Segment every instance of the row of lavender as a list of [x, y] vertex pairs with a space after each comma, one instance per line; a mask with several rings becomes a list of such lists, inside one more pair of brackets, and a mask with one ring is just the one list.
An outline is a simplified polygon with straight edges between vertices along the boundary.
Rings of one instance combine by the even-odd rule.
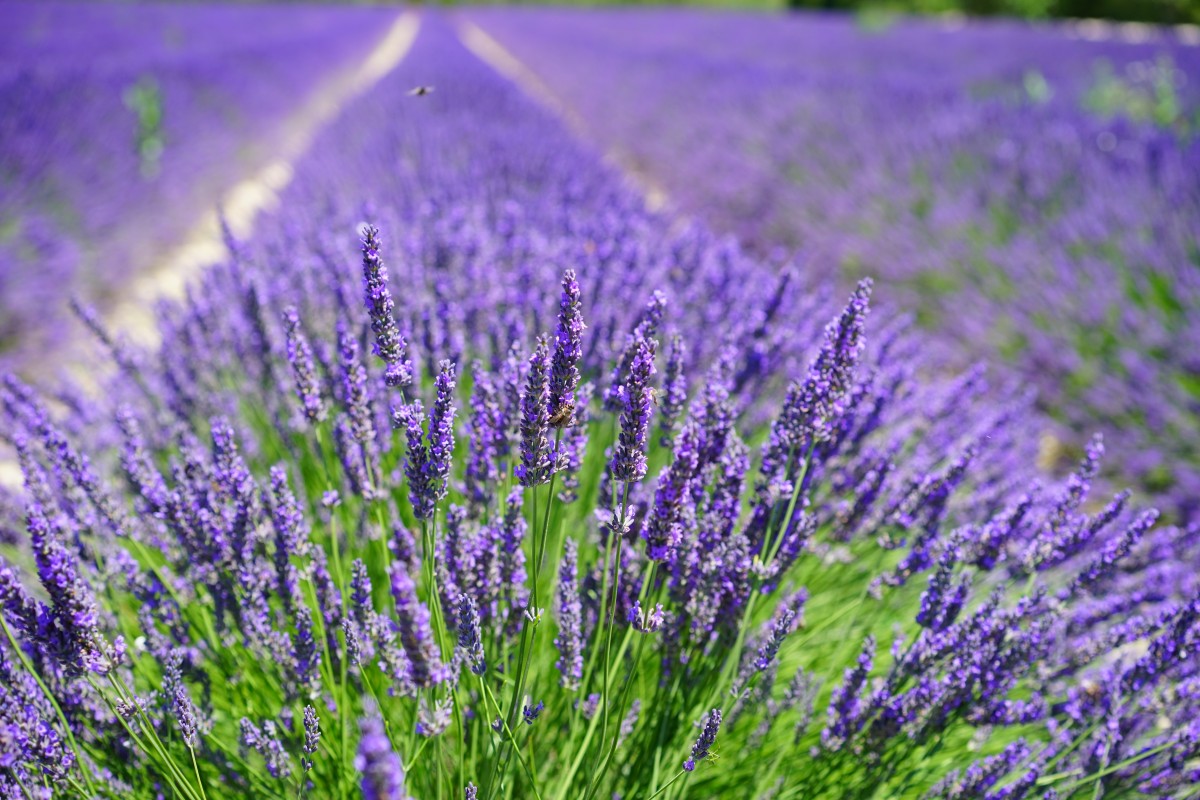
[[799, 247], [819, 274], [842, 281], [870, 274], [964, 359], [1005, 357], [1038, 392], [1040, 405], [1079, 432], [1102, 428], [1124, 476], [1135, 480], [1183, 519], [1196, 515], [1200, 493], [1200, 360], [1200, 268], [1200, 50], [1165, 37], [1140, 44], [1071, 40], [1063, 29], [1004, 23], [901, 22], [885, 32], [866, 32], [843, 17], [708, 14], [678, 11], [596, 13], [488, 11], [473, 17], [548, 83], [584, 120], [601, 145], [618, 149], [635, 168], [662, 184], [678, 206], [767, 253], [776, 246]]
[[395, 11], [346, 12], [327, 9], [142, 6], [45, 2], [4, 3], [0, 28], [0, 364], [22, 366], [60, 341], [64, 286], [99, 304], [108, 305], [127, 279], [160, 262], [169, 248], [178, 244], [227, 188], [267, 158], [287, 116], [323, 79], [352, 63]]
[[1032, 469], [1041, 421], [1020, 393], [975, 371], [948, 378], [904, 320], [870, 312], [870, 282], [859, 284], [845, 306], [803, 282], [801, 269], [755, 259], [696, 225], [683, 230], [657, 215], [551, 118], [463, 49], [447, 22], [428, 14], [410, 57], [318, 139], [275, 213], [180, 303], [160, 307], [161, 348], [147, 353], [106, 338], [113, 374], [97, 397], [66, 387], [44, 394], [9, 376], [0, 384], [1, 434], [18, 449], [27, 487], [8, 499], [0, 583], [0, 788], [5, 796], [218, 798], [417, 797], [989, 797], [1187, 796], [1200, 754], [1200, 541], [1196, 531], [1158, 525], [1123, 492], [1106, 503], [1090, 490], [1104, 449], [1098, 441], [1061, 483]]

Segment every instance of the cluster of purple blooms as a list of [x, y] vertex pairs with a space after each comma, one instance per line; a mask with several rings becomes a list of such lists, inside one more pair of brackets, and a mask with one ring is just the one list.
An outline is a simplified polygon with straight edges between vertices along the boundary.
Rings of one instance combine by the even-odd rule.
[[[98, 393], [68, 384], [41, 391], [12, 376], [0, 383], [0, 435], [19, 453], [25, 488], [4, 495], [0, 571], [0, 787], [6, 796], [183, 797], [355, 796], [390, 800], [437, 796], [581, 796], [838, 796], [1065, 797], [1106, 789], [1176, 799], [1200, 778], [1200, 536], [1195, 528], [1160, 525], [1124, 493], [1098, 503], [1099, 441], [1063, 480], [1036, 470], [1036, 438], [1046, 424], [1026, 395], [976, 369], [947, 375], [905, 318], [870, 311], [872, 282], [860, 281], [844, 304], [801, 282], [802, 265], [757, 260], [698, 225], [680, 227], [651, 212], [598, 158], [458, 43], [451, 26], [428, 15], [409, 59], [318, 139], [277, 211], [177, 303], [159, 308], [161, 346], [146, 352], [106, 335], [110, 366]], [[428, 82], [438, 91], [414, 100], [408, 87]]]
[[584, 123], [590, 135], [672, 204], [775, 259], [779, 247], [801, 248], [808, 273], [841, 285], [867, 274], [879, 280], [886, 301], [940, 334], [932, 342], [959, 364], [1003, 358], [1038, 392], [1038, 403], [1067, 429], [1046, 437], [1042, 457], [1048, 462], [1071, 460], [1071, 443], [1100, 429], [1113, 449], [1110, 473], [1155, 495], [1165, 512], [1188, 521], [1200, 514], [1200, 412], [1200, 315], [1200, 278], [1195, 266], [1200, 227], [1200, 125], [1200, 51], [1163, 28], [1136, 42], [1074, 39], [1068, 27], [988, 20], [952, 22], [903, 18], [883, 32], [866, 30], [844, 15], [706, 13], [677, 9], [575, 13], [565, 10], [493, 9], [472, 12], [472, 18], [531, 69]]

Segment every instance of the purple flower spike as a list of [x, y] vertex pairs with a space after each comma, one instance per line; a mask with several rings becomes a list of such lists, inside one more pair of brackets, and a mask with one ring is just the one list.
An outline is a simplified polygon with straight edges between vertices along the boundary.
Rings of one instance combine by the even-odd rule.
[[319, 719], [314, 706], [306, 705], [304, 709], [303, 723], [304, 729], [304, 736], [303, 751], [306, 755], [303, 759], [303, 767], [306, 772], [311, 770], [313, 766], [311, 756], [317, 752], [321, 735]]
[[684, 354], [683, 337], [678, 333], [672, 333], [668, 346], [667, 362], [664, 374], [663, 399], [661, 403], [659, 420], [660, 442], [663, 446], [669, 446], [673, 443], [679, 421], [687, 400], [687, 381], [684, 372]]
[[627, 621], [640, 633], [647, 634], [655, 632], [662, 626], [664, 619], [663, 607], [661, 603], [656, 605], [655, 610], [642, 610], [640, 600], [636, 600], [627, 613]]
[[445, 676], [431, 626], [429, 609], [418, 599], [415, 584], [403, 565], [394, 564], [391, 570], [391, 587], [396, 609], [398, 631], [405, 652], [411, 663], [412, 679], [418, 686], [429, 687], [439, 683]]
[[409, 800], [405, 787], [405, 775], [400, 758], [393, 751], [384, 730], [381, 720], [375, 717], [366, 717], [360, 723], [361, 736], [354, 767], [362, 774], [361, 788], [363, 800]]
[[573, 424], [575, 408], [575, 394], [580, 378], [578, 364], [582, 356], [582, 332], [585, 328], [581, 314], [580, 291], [574, 270], [567, 270], [563, 276], [559, 320], [550, 372], [549, 395], [549, 422], [553, 427], [564, 428]]
[[872, 284], [869, 279], [864, 279], [858, 285], [841, 315], [826, 327], [822, 346], [803, 380], [795, 383], [789, 388], [783, 409], [775, 422], [763, 451], [762, 473], [768, 485], [786, 492], [806, 448], [829, 438], [835, 425], [844, 414], [846, 398], [850, 391], [857, 365], [864, 348], [863, 337]]
[[319, 381], [314, 364], [313, 352], [307, 338], [302, 329], [298, 312], [295, 306], [289, 306], [282, 312], [287, 334], [287, 357], [292, 369], [297, 397], [299, 398], [304, 416], [310, 424], [314, 425], [326, 419], [326, 408], [321, 396]]
[[385, 381], [388, 386], [403, 388], [411, 383], [413, 376], [412, 362], [407, 358], [407, 344], [400, 332], [394, 317], [394, 305], [388, 286], [388, 272], [379, 254], [380, 245], [378, 229], [371, 225], [366, 225], [362, 247], [363, 261], [363, 280], [365, 303], [375, 337], [373, 352], [386, 363]]
[[547, 481], [551, 472], [550, 445], [547, 437], [550, 421], [548, 408], [549, 392], [547, 380], [550, 367], [548, 344], [543, 337], [538, 343], [536, 350], [529, 360], [529, 369], [524, 392], [521, 398], [521, 460], [516, 469], [516, 474], [522, 486], [529, 487], [537, 486]]
[[620, 419], [621, 430], [611, 465], [611, 470], [614, 480], [626, 483], [637, 482], [645, 476], [647, 469], [646, 454], [648, 429], [651, 410], [651, 390], [650, 379], [655, 371], [654, 365], [656, 341], [642, 337], [637, 341], [627, 383], [619, 390], [624, 403]]
[[409, 483], [409, 493], [414, 515], [420, 520], [432, 519], [437, 505], [445, 497], [454, 445], [453, 422], [456, 410], [453, 404], [453, 394], [456, 383], [454, 365], [448, 361], [442, 361], [436, 383], [436, 400], [430, 415], [427, 436], [422, 429], [422, 405], [419, 401], [393, 410], [394, 425], [405, 429], [408, 448], [405, 464], [405, 473]]
[[482, 676], [487, 669], [482, 642], [479, 614], [475, 601], [468, 595], [464, 593], [459, 598], [457, 610], [458, 616], [458, 646], [465, 654], [472, 673]]
[[567, 538], [564, 547], [564, 555], [560, 565], [557, 592], [559, 633], [553, 641], [560, 655], [555, 665], [561, 673], [560, 685], [572, 692], [579, 689], [583, 671], [583, 610], [577, 583], [577, 545], [573, 539]]
[[838, 750], [861, 727], [863, 710], [860, 694], [872, 669], [876, 643], [874, 637], [868, 636], [864, 642], [863, 649], [859, 656], [857, 665], [846, 669], [842, 685], [834, 689], [828, 709], [828, 724], [821, 734], [822, 742], [829, 750]]
[[524, 722], [528, 725], [533, 725], [544, 709], [544, 702], [540, 701], [534, 706], [524, 705], [523, 710], [523, 714]]
[[687, 771], [694, 771], [697, 761], [704, 760], [709, 754], [711, 748], [715, 742], [722, 720], [722, 715], [720, 709], [712, 709], [707, 718], [703, 730], [691, 749], [691, 757], [684, 762], [683, 768]]

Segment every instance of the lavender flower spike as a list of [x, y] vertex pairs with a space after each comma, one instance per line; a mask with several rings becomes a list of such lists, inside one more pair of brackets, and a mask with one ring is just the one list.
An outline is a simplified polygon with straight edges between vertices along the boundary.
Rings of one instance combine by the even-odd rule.
[[319, 382], [314, 363], [313, 351], [302, 329], [298, 312], [295, 306], [289, 306], [282, 312], [287, 334], [287, 356], [294, 376], [296, 393], [300, 401], [303, 414], [310, 424], [316, 424], [326, 419], [326, 409], [321, 397]]
[[469, 595], [462, 593], [459, 598], [457, 610], [458, 616], [458, 646], [464, 651], [471, 670], [474, 674], [482, 676], [487, 670], [482, 642], [479, 613], [475, 602]]
[[405, 775], [400, 758], [394, 753], [384, 732], [382, 723], [377, 717], [367, 717], [360, 722], [361, 738], [355, 761], [355, 768], [362, 773], [361, 789], [363, 800], [408, 800], [409, 796], [405, 789]]
[[567, 538], [564, 545], [564, 554], [559, 570], [559, 579], [557, 591], [559, 632], [553, 642], [560, 655], [555, 665], [561, 673], [560, 686], [572, 691], [579, 689], [583, 671], [583, 609], [577, 582], [577, 545], [573, 539]]
[[521, 486], [534, 487], [548, 480], [550, 472], [550, 447], [547, 436], [550, 421], [548, 408], [549, 398], [547, 375], [550, 366], [548, 345], [544, 338], [539, 341], [536, 349], [529, 361], [529, 369], [525, 390], [521, 399], [521, 460], [515, 470]]
[[650, 377], [655, 373], [654, 363], [656, 346], [656, 340], [639, 337], [633, 358], [628, 381], [619, 391], [624, 404], [620, 419], [621, 430], [611, 465], [611, 469], [614, 480], [626, 483], [637, 482], [645, 476], [647, 469], [646, 452], [651, 403]]
[[524, 722], [528, 725], [533, 725], [544, 709], [545, 705], [543, 701], [539, 701], [534, 707], [527, 704], [523, 706], [523, 714]]
[[578, 364], [582, 355], [582, 332], [585, 328], [581, 315], [580, 290], [574, 270], [567, 270], [563, 276], [559, 320], [551, 366], [549, 392], [549, 420], [552, 427], [563, 428], [572, 424], [575, 410], [575, 394], [580, 378]]
[[404, 388], [411, 383], [413, 375], [412, 363], [407, 357], [407, 345], [397, 326], [394, 316], [394, 305], [388, 287], [388, 275], [386, 267], [379, 255], [380, 246], [378, 229], [371, 225], [366, 225], [362, 249], [363, 259], [363, 279], [365, 302], [375, 337], [373, 352], [386, 363], [385, 381], [388, 386]]
[[311, 756], [317, 752], [321, 735], [319, 719], [314, 706], [306, 705], [304, 710], [303, 723], [305, 733], [303, 747], [304, 756], [302, 762], [305, 772], [311, 771], [313, 764]]
[[409, 482], [410, 498], [414, 514], [420, 520], [430, 519], [434, 513], [438, 502], [445, 497], [454, 445], [454, 417], [453, 394], [456, 383], [454, 365], [448, 361], [442, 361], [436, 383], [436, 398], [429, 420], [428, 436], [422, 433], [422, 406], [419, 400], [393, 411], [394, 425], [405, 428], [408, 445], [405, 472]]
[[708, 716], [703, 730], [692, 748], [691, 757], [684, 762], [683, 768], [687, 771], [695, 771], [696, 761], [705, 759], [709, 754], [710, 749], [714, 743], [720, 727], [722, 716], [720, 709], [713, 709]]

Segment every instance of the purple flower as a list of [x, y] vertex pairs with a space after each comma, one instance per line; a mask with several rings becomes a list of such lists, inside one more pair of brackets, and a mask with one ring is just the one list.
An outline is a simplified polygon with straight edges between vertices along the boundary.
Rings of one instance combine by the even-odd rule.
[[551, 363], [548, 396], [548, 409], [549, 425], [558, 428], [572, 426], [575, 410], [575, 393], [580, 377], [578, 365], [582, 355], [582, 333], [585, 327], [581, 314], [580, 291], [573, 268], [564, 273], [562, 280], [562, 292], [555, 346]]
[[955, 565], [963, 555], [957, 541], [951, 541], [946, 546], [939, 558], [937, 570], [931, 575], [926, 589], [921, 596], [920, 608], [916, 617], [917, 624], [935, 631], [943, 631], [954, 622], [965, 603], [970, 584], [970, 575], [964, 574], [955, 579], [953, 575]]
[[802, 622], [802, 610], [807, 598], [807, 591], [801, 590], [780, 604], [772, 620], [770, 632], [758, 649], [754, 665], [757, 670], [763, 671], [772, 665], [784, 641]]
[[477, 675], [483, 675], [487, 670], [481, 635], [479, 613], [475, 602], [468, 594], [460, 594], [457, 606], [458, 618], [457, 626], [458, 636], [458, 646], [464, 653], [470, 666], [470, 670]]
[[666, 295], [656, 290], [633, 330], [627, 337], [624, 348], [617, 359], [612, 371], [609, 384], [603, 399], [605, 410], [616, 412], [621, 411], [625, 404], [621, 388], [628, 382], [633, 363], [643, 340], [650, 340], [654, 338], [665, 313], [667, 302]]
[[422, 406], [419, 400], [393, 411], [396, 426], [405, 428], [408, 446], [404, 472], [409, 482], [409, 494], [414, 514], [420, 521], [433, 518], [437, 505], [446, 495], [454, 444], [453, 422], [455, 414], [453, 395], [455, 385], [455, 367], [450, 361], [442, 361], [436, 383], [436, 401], [430, 414], [427, 436], [422, 430]]
[[300, 401], [303, 414], [310, 424], [314, 425], [325, 420], [327, 411], [321, 396], [319, 381], [314, 364], [312, 350], [302, 329], [298, 312], [294, 306], [289, 306], [282, 312], [287, 334], [287, 357], [292, 369], [296, 393]]
[[[863, 336], [872, 283], [868, 278], [859, 283], [840, 317], [825, 328], [823, 344], [803, 380], [795, 382], [789, 387], [782, 410], [772, 426], [769, 438], [763, 449], [760, 492], [767, 500], [791, 494], [793, 484], [808, 451], [831, 436], [834, 426], [842, 416], [858, 363], [864, 348]], [[766, 520], [760, 520], [760, 528]]]
[[437, 700], [431, 705], [426, 696], [422, 695], [418, 700], [417, 719], [415, 731], [418, 735], [428, 738], [440, 736], [449, 728], [453, 710], [453, 700], [449, 697]]
[[195, 707], [182, 680], [181, 667], [181, 652], [173, 649], [167, 656], [164, 666], [164, 691], [169, 697], [172, 711], [178, 724], [181, 736], [188, 747], [193, 749], [198, 745], [199, 725]]
[[669, 467], [660, 474], [655, 494], [654, 506], [642, 533], [647, 543], [647, 555], [652, 559], [662, 561], [668, 559], [682, 539], [685, 513], [694, 501], [692, 489], [699, 467], [701, 429], [698, 423], [690, 419], [685, 424], [676, 444], [674, 460]]
[[568, 537], [564, 544], [564, 555], [559, 568], [559, 579], [557, 589], [558, 633], [553, 642], [559, 653], [555, 666], [560, 672], [560, 685], [571, 692], [579, 689], [583, 671], [583, 610], [577, 582], [577, 546], [574, 540]]
[[697, 760], [701, 761], [708, 757], [710, 749], [715, 742], [722, 720], [722, 715], [720, 709], [713, 709], [708, 715], [701, 733], [694, 744], [691, 751], [691, 757], [684, 762], [683, 769], [689, 772], [694, 771]]
[[405, 788], [405, 775], [400, 759], [393, 751], [384, 730], [381, 720], [373, 716], [367, 716], [360, 721], [360, 740], [354, 766], [362, 774], [361, 789], [363, 800], [410, 800]]
[[540, 701], [535, 706], [531, 706], [526, 703], [523, 708], [523, 716], [525, 724], [532, 726], [544, 709], [544, 702]]
[[305, 605], [300, 605], [296, 612], [296, 633], [292, 655], [292, 668], [299, 688], [303, 687], [311, 693], [316, 691], [320, 683], [321, 646], [317, 641], [315, 636], [313, 615], [311, 610]]
[[123, 647], [123, 642], [119, 637], [112, 646], [105, 639], [99, 627], [99, 609], [91, 588], [78, 573], [78, 558], [66, 545], [66, 535], [62, 528], [66, 521], [62, 516], [48, 516], [35, 500], [27, 506], [27, 525], [40, 579], [51, 602], [50, 625], [39, 625], [41, 635], [49, 650], [70, 673], [93, 672], [104, 676], [118, 664]]
[[397, 326], [394, 316], [394, 305], [388, 286], [388, 272], [379, 254], [380, 245], [378, 229], [368, 224], [365, 228], [362, 248], [363, 262], [363, 284], [366, 307], [375, 337], [373, 352], [386, 364], [385, 381], [388, 386], [402, 388], [410, 384], [413, 377], [413, 367], [407, 356], [407, 345]]
[[314, 707], [307, 704], [304, 709], [303, 723], [304, 733], [303, 751], [306, 756], [302, 761], [305, 772], [311, 771], [313, 764], [311, 757], [317, 752], [321, 735], [321, 731], [318, 716]]
[[273, 720], [263, 720], [261, 727], [257, 726], [249, 719], [243, 717], [240, 722], [241, 730], [241, 742], [244, 747], [257, 751], [265, 760], [268, 773], [274, 778], [282, 780], [291, 774], [290, 759], [279, 737], [277, 728]]
[[632, 625], [634, 629], [644, 634], [652, 633], [656, 631], [662, 626], [664, 619], [663, 607], [661, 603], [656, 605], [655, 609], [651, 611], [642, 609], [640, 600], [636, 600], [629, 609], [626, 616], [627, 622]]
[[620, 418], [620, 431], [610, 468], [614, 480], [625, 483], [637, 482], [645, 476], [647, 468], [646, 458], [647, 434], [651, 409], [651, 391], [650, 378], [655, 371], [654, 364], [656, 344], [655, 340], [639, 337], [636, 342], [627, 381], [618, 391], [624, 403]]
[[521, 486], [530, 487], [537, 486], [547, 481], [551, 472], [550, 449], [548, 430], [550, 425], [548, 375], [550, 365], [548, 344], [544, 338], [539, 341], [534, 353], [529, 360], [529, 367], [524, 391], [521, 397], [520, 449], [521, 459], [515, 470]]
[[642, 705], [641, 699], [635, 698], [631, 703], [630, 709], [622, 720], [618, 733], [618, 746], [620, 746], [633, 732], [640, 717], [640, 712]]
[[390, 575], [392, 594], [394, 598], [397, 618], [397, 627], [404, 650], [411, 663], [412, 679], [417, 686], [430, 687], [442, 681], [445, 675], [431, 627], [429, 610], [417, 597], [416, 586], [411, 577], [401, 564], [393, 564]]
[[683, 337], [678, 333], [673, 333], [669, 339], [667, 361], [664, 373], [663, 386], [663, 398], [659, 406], [659, 419], [660, 445], [669, 446], [673, 443], [679, 421], [687, 400], [687, 381], [684, 372], [684, 355]]
[[861, 728], [862, 722], [863, 706], [860, 695], [872, 668], [876, 644], [873, 636], [867, 636], [856, 666], [846, 668], [842, 684], [833, 690], [828, 709], [828, 723], [821, 735], [822, 742], [829, 750], [838, 750]]

